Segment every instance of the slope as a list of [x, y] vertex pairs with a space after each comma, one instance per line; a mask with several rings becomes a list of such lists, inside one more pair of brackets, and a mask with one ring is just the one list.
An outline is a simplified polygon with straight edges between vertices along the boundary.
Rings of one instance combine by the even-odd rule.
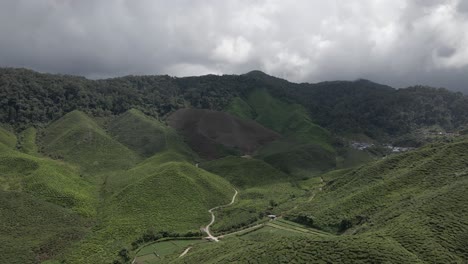
[[283, 135], [283, 137], [269, 144], [258, 150], [257, 155], [267, 162], [287, 173], [305, 176], [310, 175], [310, 171], [323, 171], [335, 167], [336, 163], [335, 158], [336, 154], [332, 144], [331, 134], [328, 131], [312, 122], [306, 110], [301, 105], [284, 102], [273, 97], [265, 89], [255, 89], [249, 94], [245, 100], [236, 97], [227, 108], [230, 113], [245, 118], [251, 118], [263, 125]]
[[11, 132], [5, 129], [0, 126], [0, 143], [11, 148], [13, 148], [16, 146], [17, 140], [15, 135]]
[[93, 186], [78, 175], [78, 170], [59, 162], [25, 154], [12, 149], [0, 143], [0, 220], [1, 224], [0, 229], [0, 252], [2, 252], [2, 261], [9, 263], [31, 263], [46, 260], [60, 254], [75, 241], [85, 236], [91, 223], [91, 219], [96, 215], [96, 192]]
[[40, 139], [40, 143], [43, 152], [54, 158], [62, 159], [66, 161], [80, 166], [83, 171], [87, 173], [95, 173], [112, 170], [124, 169], [129, 168], [135, 164], [138, 159], [137, 155], [135, 154], [126, 147], [112, 138], [90, 118], [80, 111], [72, 111], [51, 124], [43, 131], [43, 135]]
[[[129, 181], [123, 180], [119, 183], [113, 184], [102, 207], [99, 226], [95, 228], [94, 234], [86, 238], [68, 255], [64, 259], [69, 263], [101, 263], [112, 262], [122, 248], [129, 248], [131, 244], [147, 233], [165, 231], [171, 233], [180, 233], [184, 234], [188, 232], [198, 233], [200, 227], [207, 224], [210, 220], [209, 209], [217, 205], [229, 203], [234, 191], [232, 186], [226, 181], [220, 177], [200, 169], [184, 161], [175, 162], [171, 161], [165, 163], [166, 155], [162, 153], [144, 162], [128, 172], [128, 176], [134, 180]], [[105, 183], [110, 185], [110, 179]]]
[[210, 158], [224, 157], [227, 153], [248, 154], [253, 152], [261, 146], [276, 139], [279, 135], [255, 122], [250, 120], [243, 120], [223, 112], [197, 109], [180, 109], [172, 114], [168, 119], [169, 125], [182, 133], [187, 139], [190, 146], [203, 157]]
[[22, 131], [19, 135], [19, 139], [18, 146], [20, 150], [24, 153], [32, 155], [37, 155], [38, 153], [38, 147], [36, 143], [37, 133], [36, 127], [35, 129], [33, 126]]
[[200, 164], [200, 167], [215, 174], [220, 175], [239, 188], [246, 188], [260, 186], [282, 181], [289, 181], [289, 176], [271, 166], [263, 161], [257, 159], [229, 156], [223, 158], [207, 162]]
[[455, 263], [468, 259], [468, 246], [466, 238], [468, 233], [468, 196], [466, 192], [468, 185], [468, 140], [464, 139], [451, 143], [429, 145], [419, 150], [386, 158], [354, 170], [342, 171], [334, 175], [334, 179], [328, 182], [323, 192], [319, 193], [311, 203], [302, 204], [291, 214], [291, 218], [301, 215], [310, 215], [313, 220], [313, 225], [328, 230], [351, 235], [376, 237], [381, 236], [398, 243], [421, 260], [426, 262]]
[[107, 128], [110, 135], [111, 135], [118, 141], [142, 156], [149, 157], [162, 150], [166, 147], [165, 131], [167, 127], [155, 119], [152, 118], [145, 115], [140, 111], [135, 109], [131, 109], [113, 120]]

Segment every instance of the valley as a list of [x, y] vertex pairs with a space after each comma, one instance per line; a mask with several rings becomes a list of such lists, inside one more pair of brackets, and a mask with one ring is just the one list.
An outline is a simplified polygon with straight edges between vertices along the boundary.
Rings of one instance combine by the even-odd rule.
[[[425, 87], [398, 90], [366, 81], [307, 84], [295, 84], [258, 72], [239, 75], [174, 78], [167, 76], [135, 76], [93, 81], [82, 78], [43, 74], [17, 69], [0, 69], [0, 90], [6, 98], [16, 98], [1, 103], [0, 132], [0, 263], [134, 263], [443, 263], [464, 263], [468, 258], [468, 139], [466, 135], [468, 99], [463, 95]], [[435, 110], [417, 104], [430, 105], [434, 94], [447, 102]], [[355, 91], [353, 95], [328, 96], [327, 89]], [[10, 87], [19, 82], [22, 88], [15, 91]], [[358, 103], [367, 100], [369, 110]]]

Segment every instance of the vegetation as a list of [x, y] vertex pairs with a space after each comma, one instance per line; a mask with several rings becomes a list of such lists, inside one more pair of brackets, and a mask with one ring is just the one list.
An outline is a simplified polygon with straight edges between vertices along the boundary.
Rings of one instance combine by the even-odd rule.
[[[44, 125], [74, 110], [80, 110], [94, 116], [107, 116], [121, 114], [135, 107], [151, 117], [160, 118], [180, 108], [189, 107], [218, 110], [226, 109], [236, 96], [245, 100], [250, 92], [260, 89], [265, 89], [275, 98], [280, 98], [304, 106], [314, 122], [334, 132], [345, 133], [362, 133], [374, 138], [401, 135], [420, 127], [435, 125], [439, 125], [446, 130], [454, 130], [468, 123], [468, 98], [460, 93], [454, 93], [446, 90], [419, 86], [398, 90], [365, 80], [326, 82], [314, 84], [297, 84], [273, 77], [257, 71], [238, 76], [232, 75], [177, 78], [166, 76], [133, 76], [93, 81], [80, 77], [59, 75], [43, 74], [24, 69], [0, 68], [0, 123], [8, 123], [17, 128], [26, 128], [32, 125]], [[240, 101], [240, 111], [245, 111], [244, 104]], [[233, 108], [231, 112], [236, 112], [242, 117], [241, 113]]]
[[220, 159], [207, 162], [201, 164], [200, 167], [215, 174], [222, 176], [238, 188], [244, 188], [254, 187], [280, 182], [289, 181], [290, 176], [276, 169], [267, 163], [260, 160], [246, 157], [245, 158], [233, 156], [230, 156]]
[[138, 156], [136, 155], [126, 147], [112, 138], [90, 118], [82, 112], [78, 111], [74, 111], [67, 114], [47, 127], [41, 134], [40, 141], [41, 151], [51, 157], [69, 162], [78, 165], [87, 173], [130, 168], [137, 162]]
[[19, 141], [17, 147], [21, 152], [32, 155], [37, 155], [38, 153], [38, 147], [36, 143], [37, 134], [37, 130], [33, 127], [31, 127], [26, 129], [19, 134]]
[[0, 218], [1, 224], [0, 252], [2, 252], [2, 260], [11, 263], [31, 263], [48, 259], [57, 255], [90, 232], [88, 228], [91, 224], [90, 218], [96, 215], [96, 200], [93, 186], [80, 177], [75, 169], [59, 162], [44, 158], [40, 158], [19, 152], [0, 143]]
[[[241, 75], [176, 78], [165, 76], [134, 76], [94, 81], [79, 77], [43, 74], [27, 70], [1, 68], [0, 77], [0, 263], [130, 263], [136, 256], [138, 261], [152, 263], [283, 262], [288, 263], [464, 263], [468, 258], [468, 197], [465, 192], [468, 187], [468, 140], [465, 135], [468, 119], [468, 98], [461, 94], [425, 87], [415, 87], [397, 90], [367, 81], [295, 84], [257, 72]], [[231, 202], [235, 187], [239, 192], [234, 204], [215, 210], [216, 220], [210, 230], [217, 235], [225, 235], [220, 243], [199, 243], [203, 228], [211, 220], [208, 209]], [[390, 142], [419, 148], [408, 152], [388, 155], [381, 143]], [[351, 149], [350, 141], [371, 142], [377, 145], [364, 150]], [[181, 126], [171, 118], [182, 112], [189, 113]], [[187, 246], [193, 247], [186, 256], [178, 257]], [[203, 151], [206, 146], [217, 155], [209, 156]], [[192, 117], [199, 114], [204, 117], [195, 122]], [[268, 215], [279, 216], [270, 222]]]
[[1, 127], [0, 128], [0, 144], [3, 144], [8, 147], [13, 148], [16, 146], [16, 142], [17, 140], [15, 134]]
[[113, 120], [108, 127], [108, 132], [117, 140], [132, 150], [145, 157], [149, 157], [166, 148], [166, 131], [168, 128], [159, 121], [145, 115], [140, 111], [135, 109], [131, 109]]
[[311, 174], [334, 168], [336, 164], [335, 157], [336, 153], [332, 143], [331, 135], [327, 130], [315, 124], [311, 121], [307, 112], [302, 106], [297, 104], [287, 103], [272, 97], [266, 90], [256, 89], [249, 94], [246, 102], [239, 98], [235, 98], [228, 107], [227, 110], [241, 117], [248, 117], [243, 113], [247, 112], [250, 113], [250, 117], [256, 121], [280, 133], [283, 137], [275, 141], [260, 149], [257, 153], [258, 157], [289, 174], [305, 176], [310, 176]]
[[419, 150], [386, 158], [361, 167], [357, 169], [340, 171], [332, 175], [323, 191], [319, 193], [312, 202], [299, 205], [297, 209], [292, 212], [290, 216], [307, 214], [313, 217], [315, 226], [333, 232], [343, 232], [348, 236], [376, 238], [380, 236], [397, 243], [420, 260], [424, 262], [461, 262], [467, 258], [465, 234], [468, 230], [468, 222], [462, 219], [468, 219], [467, 196], [464, 190], [467, 186], [467, 140], [460, 140], [455, 142], [426, 146]]

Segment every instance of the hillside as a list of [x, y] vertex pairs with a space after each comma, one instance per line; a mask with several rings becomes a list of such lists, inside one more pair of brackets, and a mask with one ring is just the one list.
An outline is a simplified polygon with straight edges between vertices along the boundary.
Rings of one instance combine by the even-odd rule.
[[199, 234], [199, 228], [210, 221], [208, 210], [214, 206], [227, 203], [230, 199], [234, 190], [228, 182], [217, 176], [199, 169], [185, 162], [163, 162], [159, 159], [152, 159], [136, 167], [126, 173], [132, 179], [125, 184], [112, 184], [111, 182], [118, 179], [109, 177], [106, 184], [111, 184], [112, 195], [108, 196], [102, 206], [99, 225], [95, 229], [93, 235], [86, 238], [74, 250], [64, 257], [68, 263], [110, 262], [117, 257], [117, 253], [123, 248], [128, 248], [131, 243], [136, 241], [148, 233], [164, 232], [185, 234], [190, 232], [195, 234]]
[[91, 184], [80, 177], [76, 169], [60, 162], [28, 155], [17, 151], [0, 143], [0, 216], [1, 226], [0, 251], [2, 255], [2, 261], [10, 263], [33, 263], [39, 260], [45, 260], [60, 254], [88, 233], [92, 222], [90, 218], [96, 216], [96, 190]]
[[256, 155], [267, 162], [287, 173], [302, 175], [310, 175], [311, 170], [316, 173], [336, 167], [335, 155], [336, 156], [335, 150], [332, 144], [332, 136], [327, 130], [313, 123], [310, 118], [308, 113], [301, 105], [290, 103], [274, 98], [265, 90], [256, 89], [249, 94], [245, 100], [239, 97], [235, 98], [227, 108], [227, 111], [242, 118], [250, 118], [269, 128], [283, 135], [283, 137], [259, 149]]
[[319, 193], [311, 203], [300, 205], [290, 217], [294, 218], [294, 215], [311, 215], [314, 226], [334, 232], [345, 232], [344, 236], [382, 236], [401, 245], [420, 260], [426, 262], [461, 262], [468, 258], [467, 252], [466, 235], [468, 231], [468, 197], [465, 192], [468, 183], [467, 156], [468, 143], [466, 139], [452, 143], [429, 145], [419, 150], [383, 159], [350, 171], [342, 171], [329, 178], [325, 175], [326, 185], [323, 192]]
[[448, 131], [455, 130], [468, 122], [468, 97], [462, 94], [440, 89], [418, 86], [402, 89], [396, 89], [366, 80], [325, 82], [313, 84], [295, 84], [257, 71], [242, 75], [227, 75], [219, 76], [211, 75], [196, 77], [177, 78], [166, 76], [130, 76], [96, 81], [74, 76], [43, 74], [24, 69], [0, 68], [0, 98], [8, 98], [0, 101], [0, 123], [10, 124], [17, 128], [26, 128], [32, 125], [44, 125], [63, 116], [63, 114], [75, 110], [80, 110], [95, 116], [119, 115], [132, 108], [136, 108], [153, 117], [165, 117], [175, 110], [188, 107], [216, 110], [225, 110], [235, 97], [245, 98], [254, 90], [265, 89], [275, 98], [302, 105], [308, 112], [315, 123], [335, 133], [362, 133], [373, 138], [385, 138], [402, 135], [421, 127], [437, 125]]
[[[468, 140], [465, 134], [468, 123], [468, 97], [442, 89], [419, 87], [396, 89], [365, 80], [296, 84], [256, 71], [241, 75], [206, 76], [178, 78], [167, 76], [131, 76], [100, 80], [91, 80], [74, 76], [42, 74], [24, 69], [0, 68], [0, 224], [0, 263], [116, 263], [271, 263], [465, 263], [468, 259]], [[204, 238], [211, 232], [218, 239], [219, 244]]]
[[192, 148], [203, 157], [210, 158], [222, 157], [228, 153], [250, 154], [260, 147], [278, 138], [278, 134], [262, 126], [255, 122], [247, 120], [243, 120], [223, 112], [195, 109], [180, 109], [169, 116], [168, 121], [169, 125], [184, 135]]
[[0, 128], [0, 144], [3, 144], [8, 147], [13, 148], [16, 146], [17, 140], [16, 136], [11, 132], [1, 127]]
[[185, 258], [173, 258], [172, 263], [206, 263], [253, 262], [266, 263], [271, 262], [300, 263], [464, 263], [468, 258], [466, 236], [468, 229], [468, 214], [466, 189], [468, 183], [467, 156], [468, 142], [465, 138], [453, 142], [429, 145], [419, 150], [393, 156], [353, 169], [334, 171], [323, 175], [324, 185], [322, 189], [315, 189], [314, 194], [306, 201], [297, 203], [297, 206], [282, 216], [300, 223], [294, 224], [282, 219], [268, 222], [256, 230], [227, 236], [221, 245], [214, 243], [202, 246], [195, 246]]
[[165, 131], [167, 127], [158, 121], [143, 114], [142, 112], [135, 109], [131, 109], [123, 114], [118, 116], [109, 123], [108, 130], [109, 134], [113, 136], [116, 140], [123, 144], [132, 150], [145, 157], [149, 157], [162, 150], [166, 147]]
[[87, 115], [79, 111], [73, 111], [63, 116], [63, 117], [49, 125], [41, 134], [40, 141], [41, 151], [56, 159], [62, 159], [73, 164], [79, 165], [86, 173], [129, 168], [136, 163], [138, 157], [126, 147], [112, 138]]
[[202, 163], [200, 167], [215, 174], [220, 175], [239, 188], [245, 188], [265, 185], [277, 182], [286, 181], [290, 180], [290, 176], [276, 169], [270, 165], [260, 160], [250, 158], [246, 158], [231, 156]]

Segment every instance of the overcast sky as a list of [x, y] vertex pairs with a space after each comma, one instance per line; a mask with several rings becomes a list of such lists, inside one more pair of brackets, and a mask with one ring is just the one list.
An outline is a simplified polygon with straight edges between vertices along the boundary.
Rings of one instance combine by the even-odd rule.
[[100, 78], [133, 74], [167, 74], [179, 76], [191, 75], [244, 73], [255, 69], [296, 82], [316, 82], [330, 80], [350, 80], [364, 78], [398, 87], [421, 84], [468, 91], [468, 0], [241, 0], [0, 0], [0, 66], [25, 67], [44, 72], [75, 74], [93, 78]]

